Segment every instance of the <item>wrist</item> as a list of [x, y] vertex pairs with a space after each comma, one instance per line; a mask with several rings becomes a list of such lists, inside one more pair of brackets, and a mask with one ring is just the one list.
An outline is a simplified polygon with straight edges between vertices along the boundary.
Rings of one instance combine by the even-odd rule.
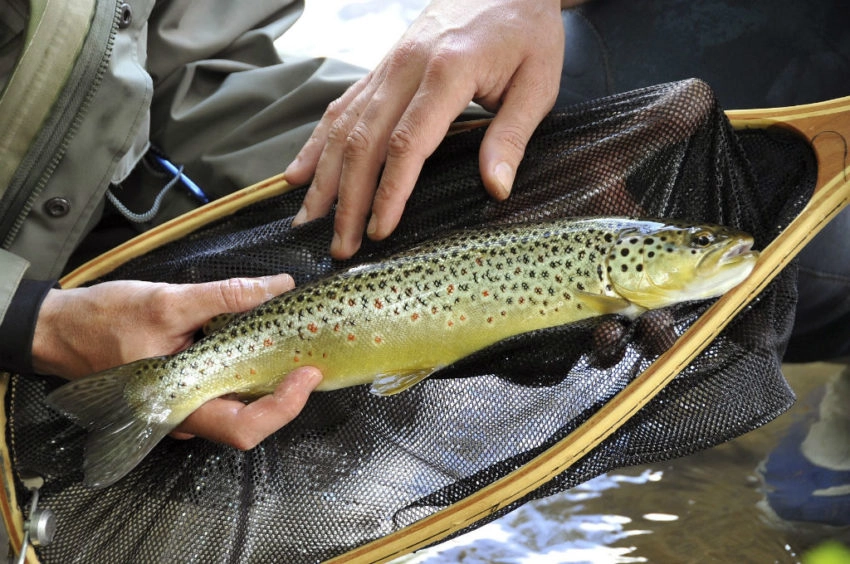
[[59, 375], [63, 372], [61, 368], [63, 364], [61, 356], [65, 347], [61, 341], [60, 335], [57, 330], [61, 325], [58, 321], [62, 307], [62, 290], [51, 289], [45, 296], [38, 314], [31, 346], [32, 366], [35, 373]]

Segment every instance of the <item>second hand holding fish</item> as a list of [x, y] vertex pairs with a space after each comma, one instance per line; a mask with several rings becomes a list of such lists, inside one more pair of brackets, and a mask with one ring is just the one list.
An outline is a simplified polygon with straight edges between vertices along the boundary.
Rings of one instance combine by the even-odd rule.
[[[33, 338], [33, 365], [37, 373], [50, 374], [73, 380], [104, 369], [155, 354], [174, 354], [190, 346], [199, 327], [209, 316], [223, 312], [242, 312], [294, 287], [294, 282], [288, 274], [257, 278], [238, 278], [194, 284], [166, 284], [127, 280], [102, 283], [83, 288], [51, 290], [45, 298]], [[184, 420], [170, 435], [178, 438], [201, 437], [244, 449], [250, 448], [291, 420], [299, 413], [312, 390], [321, 378], [319, 371], [311, 367], [303, 367], [286, 376], [273, 392], [248, 405], [235, 399], [218, 398], [208, 401]]]

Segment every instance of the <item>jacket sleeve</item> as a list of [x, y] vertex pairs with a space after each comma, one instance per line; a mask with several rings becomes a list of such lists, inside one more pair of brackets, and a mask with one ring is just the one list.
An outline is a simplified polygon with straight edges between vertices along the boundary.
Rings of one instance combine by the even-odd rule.
[[29, 263], [27, 260], [9, 252], [0, 250], [0, 322], [4, 321], [11, 302], [24, 275], [29, 267]]
[[54, 286], [54, 281], [39, 281], [27, 280], [23, 277], [29, 267], [29, 262], [22, 258], [6, 251], [0, 251], [0, 317], [0, 370], [18, 373], [32, 373], [32, 342], [39, 311], [43, 300], [50, 288]]

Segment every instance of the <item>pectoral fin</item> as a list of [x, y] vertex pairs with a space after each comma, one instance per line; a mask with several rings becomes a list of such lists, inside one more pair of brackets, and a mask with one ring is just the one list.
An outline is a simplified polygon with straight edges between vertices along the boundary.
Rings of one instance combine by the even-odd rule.
[[638, 306], [623, 298], [578, 291], [574, 294], [577, 299], [589, 309], [601, 315], [612, 314], [620, 314], [632, 318], [636, 317], [646, 309]]
[[390, 396], [404, 391], [428, 377], [438, 369], [436, 368], [427, 368], [425, 369], [379, 375], [373, 380], [370, 391], [374, 394], [381, 396]]

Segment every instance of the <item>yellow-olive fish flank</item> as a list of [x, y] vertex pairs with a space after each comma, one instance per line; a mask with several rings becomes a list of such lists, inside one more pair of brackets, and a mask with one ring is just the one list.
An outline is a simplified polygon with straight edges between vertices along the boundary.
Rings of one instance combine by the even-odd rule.
[[49, 403], [90, 429], [85, 462], [86, 484], [97, 486], [109, 485], [131, 470], [155, 444], [205, 401], [231, 392], [250, 398], [270, 392], [293, 369], [306, 365], [318, 367], [324, 375], [319, 391], [369, 383], [379, 396], [400, 392], [442, 367], [510, 336], [607, 314], [621, 314], [632, 318], [647, 310], [685, 301], [715, 297], [741, 282], [750, 272], [757, 258], [749, 235], [723, 227], [620, 218], [586, 218], [525, 225], [493, 227], [458, 232], [374, 264], [360, 265], [288, 292], [238, 317], [179, 354], [140, 361], [69, 383], [48, 396]]

